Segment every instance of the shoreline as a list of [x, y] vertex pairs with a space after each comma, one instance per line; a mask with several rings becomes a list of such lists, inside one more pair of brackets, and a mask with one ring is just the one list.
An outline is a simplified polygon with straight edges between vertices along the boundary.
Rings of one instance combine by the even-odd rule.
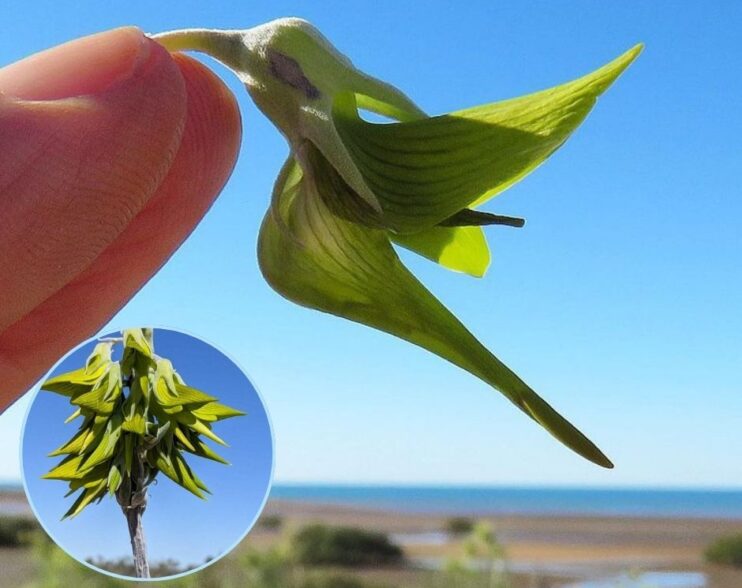
[[286, 515], [303, 519], [315, 516], [337, 518], [346, 517], [389, 522], [412, 522], [417, 525], [429, 526], [437, 525], [452, 518], [461, 516], [479, 520], [497, 521], [506, 523], [517, 522], [521, 523], [530, 521], [538, 524], [550, 522], [567, 522], [578, 525], [582, 522], [589, 526], [599, 522], [607, 525], [632, 523], [640, 526], [663, 525], [667, 524], [685, 526], [695, 529], [742, 529], [742, 519], [711, 516], [618, 515], [610, 514], [572, 513], [550, 514], [511, 512], [507, 513], [492, 512], [488, 513], [468, 512], [411, 512], [406, 510], [372, 506], [360, 506], [308, 500], [276, 498], [268, 500], [264, 514]]
[[[409, 565], [403, 570], [368, 569], [361, 572], [367, 579], [414, 585], [412, 578], [463, 554], [463, 538], [446, 534], [446, 524], [452, 516], [461, 516], [488, 523], [505, 552], [506, 564], [514, 579], [513, 587], [530, 586], [535, 579], [548, 581], [544, 586], [559, 586], [565, 583], [617, 576], [623, 573], [672, 572], [704, 574], [707, 588], [736, 588], [742, 585], [742, 569], [720, 568], [706, 564], [703, 555], [705, 548], [719, 537], [742, 532], [742, 521], [737, 519], [653, 516], [575, 515], [492, 514], [470, 517], [465, 514], [415, 513], [392, 509], [279, 498], [269, 500], [262, 515], [278, 517], [282, 523], [278, 530], [256, 525], [237, 548], [237, 552], [252, 549], [263, 550], [286, 542], [292, 533], [305, 525], [316, 523], [332, 526], [349, 526], [384, 533], [401, 546]], [[33, 516], [22, 491], [0, 491], [0, 516], [24, 515]]]
[[22, 488], [17, 489], [7, 490], [0, 490], [0, 516], [9, 516], [34, 517], [33, 513]]
[[[625, 517], [581, 515], [501, 515], [496, 514], [471, 518], [489, 523], [505, 552], [508, 569], [520, 579], [537, 577], [575, 581], [612, 576], [627, 572], [656, 571], [702, 573], [708, 578], [708, 588], [735, 588], [742, 585], [742, 570], [716, 568], [705, 563], [703, 553], [706, 547], [720, 536], [742, 532], [742, 521], [731, 519], [684, 517]], [[257, 548], [274, 544], [292, 530], [311, 523], [357, 527], [386, 533], [403, 547], [406, 556], [413, 562], [441, 563], [462, 553], [462, 540], [445, 534], [445, 527], [450, 515], [412, 513], [306, 501], [275, 499], [268, 502], [264, 514], [282, 517], [283, 532], [270, 531], [257, 527], [247, 537], [244, 544]], [[372, 572], [372, 576], [384, 576], [384, 571]]]

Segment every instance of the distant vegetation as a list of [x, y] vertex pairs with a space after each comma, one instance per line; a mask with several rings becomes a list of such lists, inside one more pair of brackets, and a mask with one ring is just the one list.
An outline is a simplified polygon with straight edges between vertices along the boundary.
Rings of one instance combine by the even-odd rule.
[[705, 552], [705, 557], [708, 562], [742, 568], [742, 533], [740, 534], [720, 538], [708, 547]]
[[456, 536], [465, 535], [469, 534], [473, 531], [475, 524], [473, 520], [467, 517], [451, 517], [446, 522], [445, 529], [448, 534]]
[[315, 578], [310, 578], [302, 584], [302, 588], [370, 588], [369, 585], [358, 579], [349, 576], [337, 575], [332, 575], [328, 576]]
[[[243, 547], [203, 570], [181, 578], [157, 582], [157, 588], [313, 588], [444, 588], [508, 588], [507, 578], [499, 571], [502, 553], [493, 533], [486, 525], [476, 524], [474, 530], [462, 543], [466, 555], [447, 562], [446, 569], [439, 571], [416, 571], [413, 582], [388, 579], [382, 581], [365, 577], [369, 568], [362, 567], [361, 560], [376, 571], [385, 565], [395, 565], [401, 562], [403, 552], [384, 535], [355, 528], [313, 525], [300, 529], [298, 533], [276, 546], [260, 550]], [[132, 583], [92, 571], [71, 558], [53, 543], [43, 532], [30, 530], [25, 539], [32, 541], [32, 548], [25, 554], [33, 563], [34, 577], [19, 579], [13, 585], [22, 588], [57, 588], [71, 586], [82, 588], [132, 588]], [[122, 562], [94, 560], [94, 564], [115, 572], [127, 572], [128, 560]], [[177, 564], [164, 562], [157, 571], [158, 575], [180, 571]], [[323, 547], [319, 554], [306, 548], [308, 543], [317, 538]], [[470, 565], [475, 560], [478, 566]]]
[[[309, 569], [298, 565], [290, 550], [275, 547], [265, 551], [249, 550], [239, 557], [241, 575], [239, 581], [234, 583], [235, 587], [249, 586], [251, 588], [397, 588], [392, 586], [370, 583], [358, 577], [332, 570], [328, 571], [324, 570]], [[216, 566], [222, 566], [220, 561]]]
[[265, 515], [261, 516], [258, 522], [258, 526], [264, 529], [271, 530], [276, 530], [280, 529], [283, 525], [283, 518], [279, 515], [272, 514], [274, 515]]
[[298, 562], [305, 565], [353, 567], [391, 565], [399, 564], [404, 557], [401, 548], [391, 542], [385, 534], [352, 527], [333, 527], [318, 524], [305, 527], [292, 538], [292, 549]]
[[[100, 569], [124, 576], [135, 577], [135, 569], [134, 562], [132, 557], [126, 557], [115, 560], [110, 560], [102, 558], [88, 558], [88, 563]], [[176, 560], [170, 559], [158, 561], [149, 561], [151, 577], [167, 577], [187, 571], [199, 566], [184, 566]]]
[[463, 555], [448, 560], [442, 573], [438, 574], [432, 579], [431, 588], [508, 588], [509, 580], [505, 567], [505, 552], [490, 525], [485, 522], [477, 522], [472, 525], [471, 531], [467, 533], [462, 543]]
[[[157, 588], [242, 588], [248, 586], [252, 588], [399, 588], [391, 585], [372, 582], [333, 570], [317, 570], [298, 565], [289, 549], [272, 548], [265, 551], [245, 550], [230, 555], [201, 571], [178, 579], [157, 581]], [[34, 543], [33, 558], [38, 574], [26, 584], [19, 584], [20, 588], [57, 588], [71, 586], [90, 588], [130, 588], [134, 585], [129, 580], [121, 580], [90, 570], [71, 558], [52, 542], [40, 539]]]
[[0, 547], [23, 547], [29, 545], [32, 541], [34, 533], [40, 530], [40, 527], [36, 521], [29, 517], [18, 517], [20, 516], [6, 517], [4, 516], [0, 518]]

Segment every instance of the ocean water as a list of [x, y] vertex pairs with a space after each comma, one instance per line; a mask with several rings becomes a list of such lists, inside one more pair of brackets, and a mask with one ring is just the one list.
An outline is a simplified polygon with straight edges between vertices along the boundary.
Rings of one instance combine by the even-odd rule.
[[[275, 484], [271, 492], [271, 498], [324, 504], [332, 504], [412, 513], [485, 515], [490, 514], [593, 516], [669, 517], [712, 518], [742, 520], [742, 490], [652, 489], [619, 489], [488, 487], [378, 486]], [[22, 491], [20, 484], [0, 484], [0, 491]], [[15, 509], [16, 505], [0, 504], [0, 511], [5, 507]]]
[[22, 491], [23, 489], [22, 483], [20, 482], [0, 482], [0, 492], [9, 492]]
[[676, 490], [654, 489], [592, 489], [578, 488], [478, 487], [296, 485], [295, 485], [276, 484], [270, 498], [389, 510], [412, 513], [485, 515], [490, 514], [659, 517], [719, 518], [742, 520], [742, 490]]
[[562, 588], [704, 588], [708, 585], [705, 574], [697, 572], [647, 572], [636, 575], [624, 574], [617, 576], [601, 579], [584, 581], [566, 585]]

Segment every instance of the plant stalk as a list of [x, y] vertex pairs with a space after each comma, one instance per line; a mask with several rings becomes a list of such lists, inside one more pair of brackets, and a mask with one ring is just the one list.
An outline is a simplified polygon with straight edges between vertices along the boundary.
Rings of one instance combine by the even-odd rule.
[[136, 575], [137, 578], [150, 578], [150, 573], [146, 550], [146, 544], [142, 522], [142, 516], [146, 507], [142, 505], [130, 507], [124, 511], [127, 520], [131, 543]]
[[116, 498], [127, 521], [135, 570], [136, 578], [150, 578], [150, 572], [147, 554], [145, 538], [142, 519], [148, 503], [147, 488], [148, 484], [145, 465], [146, 455], [141, 446], [134, 454], [131, 474], [125, 477], [116, 493]]

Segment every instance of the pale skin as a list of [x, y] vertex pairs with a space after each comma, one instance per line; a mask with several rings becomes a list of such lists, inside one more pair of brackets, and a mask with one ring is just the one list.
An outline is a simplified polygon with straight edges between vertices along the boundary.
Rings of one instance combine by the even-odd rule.
[[101, 328], [162, 265], [195, 227], [226, 183], [236, 160], [241, 138], [240, 114], [234, 96], [219, 79], [199, 62], [180, 54], [171, 54], [134, 27], [126, 27], [79, 39], [43, 52], [0, 69], [0, 359], [0, 413], [30, 388], [62, 354]]

